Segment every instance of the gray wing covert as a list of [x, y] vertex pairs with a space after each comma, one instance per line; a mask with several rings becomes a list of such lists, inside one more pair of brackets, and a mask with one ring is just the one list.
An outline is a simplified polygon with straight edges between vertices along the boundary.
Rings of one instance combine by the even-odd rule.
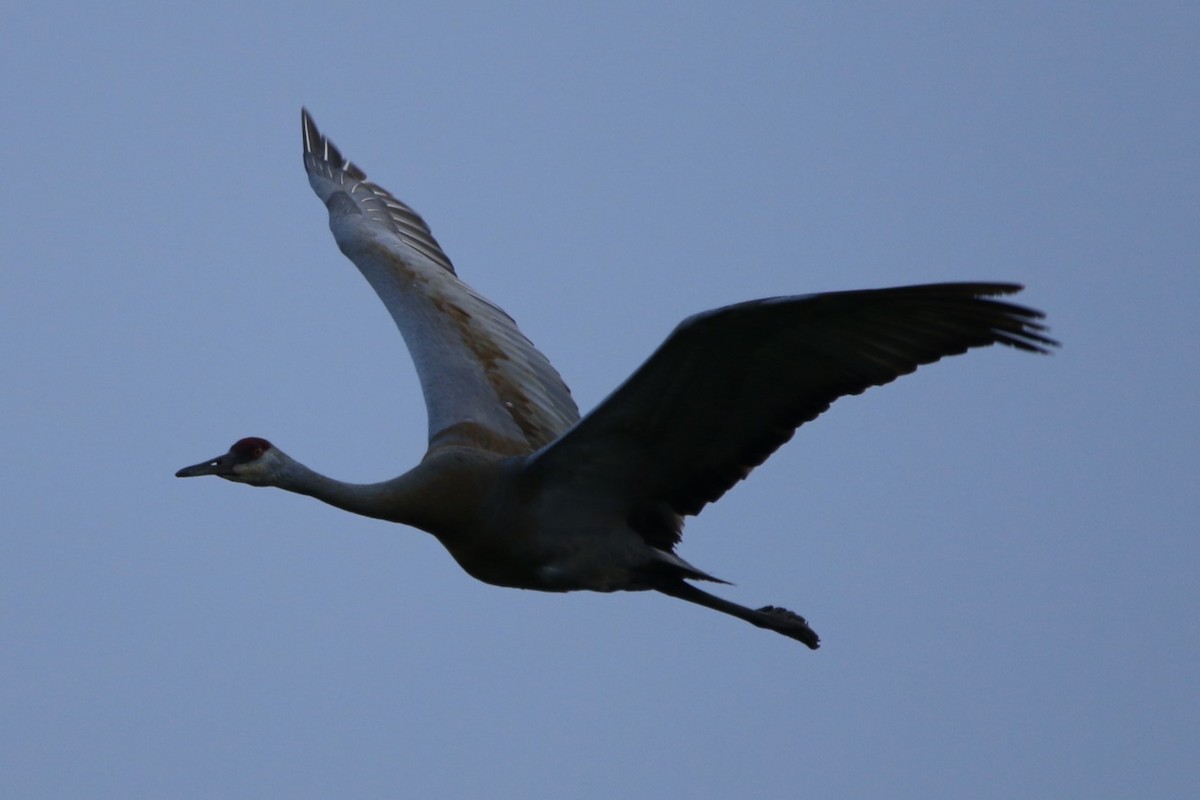
[[363, 171], [347, 160], [317, 128], [307, 111], [302, 111], [304, 162], [313, 189], [329, 210], [330, 226], [340, 249], [358, 268], [382, 300], [405, 339], [420, 379], [429, 418], [430, 448], [463, 444], [509, 454], [527, 453], [548, 444], [578, 419], [578, 411], [567, 387], [547, 359], [522, 334], [510, 316], [459, 279], [451, 263], [419, 214], [368, 179]]

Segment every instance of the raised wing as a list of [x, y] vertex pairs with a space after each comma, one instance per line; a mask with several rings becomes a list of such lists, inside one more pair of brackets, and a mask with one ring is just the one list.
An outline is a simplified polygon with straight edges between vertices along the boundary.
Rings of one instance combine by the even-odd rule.
[[304, 162], [312, 188], [328, 208], [330, 227], [341, 251], [355, 264], [385, 304], [406, 342], [420, 378], [428, 414], [430, 447], [465, 445], [507, 454], [529, 453], [549, 443], [580, 418], [569, 390], [546, 358], [530, 343], [507, 314], [457, 278], [452, 265], [420, 215], [367, 178], [364, 172], [346, 159], [317, 128], [306, 110], [302, 110]]
[[825, 411], [835, 399], [887, 383], [919, 367], [972, 348], [998, 343], [1033, 352], [1045, 352], [1056, 343], [1044, 335], [1040, 312], [987, 297], [1015, 293], [1021, 286], [998, 283], [958, 283], [784, 297], [739, 304], [696, 315], [682, 322], [660, 347], [624, 384], [560, 439], [530, 459], [530, 473], [569, 492], [584, 485], [628, 499], [629, 521], [653, 546], [668, 549], [678, 542], [682, 515], [696, 514], [743, 478], [793, 435], [795, 429]]

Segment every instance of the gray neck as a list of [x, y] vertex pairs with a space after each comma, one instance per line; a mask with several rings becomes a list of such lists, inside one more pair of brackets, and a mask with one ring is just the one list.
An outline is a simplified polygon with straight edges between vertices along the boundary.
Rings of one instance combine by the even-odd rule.
[[282, 469], [278, 471], [272, 484], [285, 490], [313, 497], [323, 502], [352, 513], [413, 526], [421, 527], [420, 498], [411, 472], [385, 482], [366, 484], [347, 483], [323, 475], [290, 458]]

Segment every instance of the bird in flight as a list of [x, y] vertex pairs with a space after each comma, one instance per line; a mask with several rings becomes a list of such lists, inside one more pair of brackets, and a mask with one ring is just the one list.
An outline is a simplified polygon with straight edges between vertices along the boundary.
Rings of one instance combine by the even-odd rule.
[[588, 415], [582, 418], [561, 376], [504, 311], [462, 281], [422, 217], [347, 161], [302, 109], [303, 160], [312, 188], [327, 208], [333, 238], [381, 298], [407, 344], [419, 376], [428, 416], [428, 450], [418, 465], [390, 481], [356, 485], [327, 477], [296, 461], [263, 437], [241, 438], [224, 454], [178, 471], [177, 477], [212, 475], [254, 486], [272, 486], [313, 497], [349, 512], [415, 527], [434, 535], [468, 574], [491, 585], [554, 592], [652, 590], [727, 614], [817, 648], [820, 639], [801, 615], [780, 607], [747, 608], [702, 590], [694, 582], [726, 583], [678, 556], [684, 519], [719, 498], [838, 398], [888, 383], [922, 365], [996, 343], [1041, 354], [1058, 344], [1046, 336], [1040, 312], [996, 298], [1021, 291], [1012, 283], [946, 283], [768, 298], [699, 313], [681, 322], [647, 361]]

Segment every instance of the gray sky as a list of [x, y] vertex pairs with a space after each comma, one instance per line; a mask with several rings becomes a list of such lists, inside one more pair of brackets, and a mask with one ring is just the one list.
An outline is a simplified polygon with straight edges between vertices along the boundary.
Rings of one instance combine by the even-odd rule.
[[[1200, 222], [1197, 4], [610, 4], [583, 12], [555, 4], [330, 9], [325, 2], [264, 13], [220, 2], [179, 9], [129, 3], [122, 11], [53, 4], [3, 12], [4, 168], [0, 284], [4, 483], [0, 530], [0, 796], [17, 798], [518, 797], [1191, 797], [1200, 792], [1197, 402]], [[431, 537], [279, 492], [171, 476], [245, 435], [263, 435], [318, 470], [348, 480], [382, 480], [410, 467], [424, 451], [424, 409], [409, 358], [383, 307], [334, 244], [302, 170], [298, 110], [303, 103], [347, 156], [424, 215], [465, 279], [510, 312], [591, 409], [690, 312], [760, 296], [956, 279], [1019, 280], [1066, 346], [1048, 359], [996, 348], [954, 359], [835, 407], [689, 527], [680, 553], [736, 585], [724, 594], [747, 605], [784, 604], [807, 616], [825, 640], [821, 651], [657, 594], [551, 595], [492, 588], [466, 577]]]

